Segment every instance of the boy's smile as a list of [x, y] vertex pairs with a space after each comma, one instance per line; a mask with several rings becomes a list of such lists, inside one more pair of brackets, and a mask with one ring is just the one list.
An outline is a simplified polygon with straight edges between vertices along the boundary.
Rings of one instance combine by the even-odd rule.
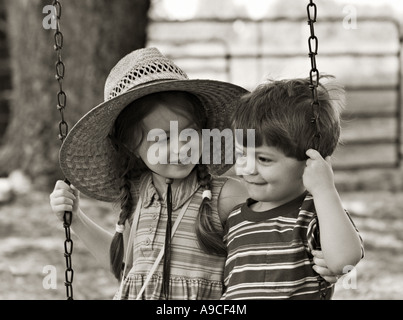
[[245, 182], [246, 183], [248, 184], [260, 186], [261, 185], [265, 185], [268, 183], [264, 181], [260, 182], [252, 181], [250, 181], [246, 178], [243, 176], [243, 178]]
[[265, 207], [270, 208], [278, 206], [291, 200], [302, 194], [305, 190], [302, 180], [302, 176], [305, 168], [305, 161], [299, 161], [296, 159], [288, 157], [280, 150], [275, 147], [264, 145], [251, 150], [245, 147], [245, 157], [253, 157], [253, 159], [248, 159], [248, 161], [244, 161], [245, 167], [236, 168], [242, 173], [243, 181], [248, 191], [250, 197], [262, 203]]

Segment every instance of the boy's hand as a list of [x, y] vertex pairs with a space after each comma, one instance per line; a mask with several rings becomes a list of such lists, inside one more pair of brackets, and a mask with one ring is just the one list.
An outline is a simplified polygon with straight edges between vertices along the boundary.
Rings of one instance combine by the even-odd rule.
[[306, 167], [304, 171], [303, 177], [303, 183], [305, 187], [313, 196], [317, 193], [330, 188], [334, 188], [334, 178], [330, 160], [329, 156], [323, 159], [319, 152], [313, 149], [310, 149], [305, 152], [309, 158], [306, 162]]
[[313, 260], [314, 264], [313, 268], [315, 272], [316, 272], [329, 283], [336, 283], [338, 279], [339, 275], [333, 274], [327, 267], [326, 263], [324, 259], [323, 252], [321, 251], [312, 251], [312, 255], [314, 256]]
[[73, 216], [78, 212], [79, 206], [79, 191], [72, 185], [70, 186], [63, 181], [62, 180], [58, 180], [53, 191], [50, 195], [50, 204], [53, 212], [55, 213], [59, 220], [63, 221], [64, 212], [68, 211], [72, 212]]

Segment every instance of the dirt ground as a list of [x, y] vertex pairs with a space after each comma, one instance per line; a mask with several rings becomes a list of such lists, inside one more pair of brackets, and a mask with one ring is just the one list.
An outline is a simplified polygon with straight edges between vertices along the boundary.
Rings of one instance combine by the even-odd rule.
[[[12, 202], [0, 205], [0, 300], [54, 300], [65, 299], [66, 293], [64, 284], [65, 262], [63, 254], [64, 230], [61, 222], [51, 213], [48, 193], [34, 192], [28, 195], [16, 197]], [[345, 206], [350, 212], [365, 241], [365, 258], [347, 275], [339, 279], [334, 296], [335, 300], [385, 300], [403, 300], [403, 193], [383, 192], [358, 192], [341, 194]], [[101, 269], [79, 239], [73, 234], [74, 247], [72, 261], [74, 271], [73, 286], [74, 300], [112, 299], [118, 284], [108, 271]], [[82, 199], [82, 209], [96, 221], [106, 227], [113, 228], [115, 219], [110, 204], [87, 199]]]

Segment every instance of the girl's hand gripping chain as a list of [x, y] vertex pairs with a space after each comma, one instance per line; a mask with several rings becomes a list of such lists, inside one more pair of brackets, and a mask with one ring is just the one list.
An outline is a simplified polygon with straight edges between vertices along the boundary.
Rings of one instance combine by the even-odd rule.
[[63, 180], [58, 180], [53, 191], [50, 195], [50, 204], [53, 212], [55, 213], [59, 220], [63, 222], [63, 216], [65, 211], [71, 211], [73, 215], [73, 220], [79, 209], [79, 205], [80, 193], [73, 185], [69, 186]]

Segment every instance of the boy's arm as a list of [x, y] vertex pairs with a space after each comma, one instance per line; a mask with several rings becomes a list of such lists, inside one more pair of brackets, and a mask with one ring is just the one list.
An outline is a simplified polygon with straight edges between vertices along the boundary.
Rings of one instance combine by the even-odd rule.
[[309, 156], [303, 176], [303, 182], [308, 191], [312, 194], [320, 227], [320, 237], [321, 247], [328, 269], [335, 274], [342, 274], [345, 266], [355, 266], [360, 260], [362, 255], [361, 248], [361, 240], [355, 228], [343, 207], [338, 193], [334, 185], [333, 172], [330, 163], [330, 158], [323, 159], [316, 150], [310, 149], [305, 153]]

